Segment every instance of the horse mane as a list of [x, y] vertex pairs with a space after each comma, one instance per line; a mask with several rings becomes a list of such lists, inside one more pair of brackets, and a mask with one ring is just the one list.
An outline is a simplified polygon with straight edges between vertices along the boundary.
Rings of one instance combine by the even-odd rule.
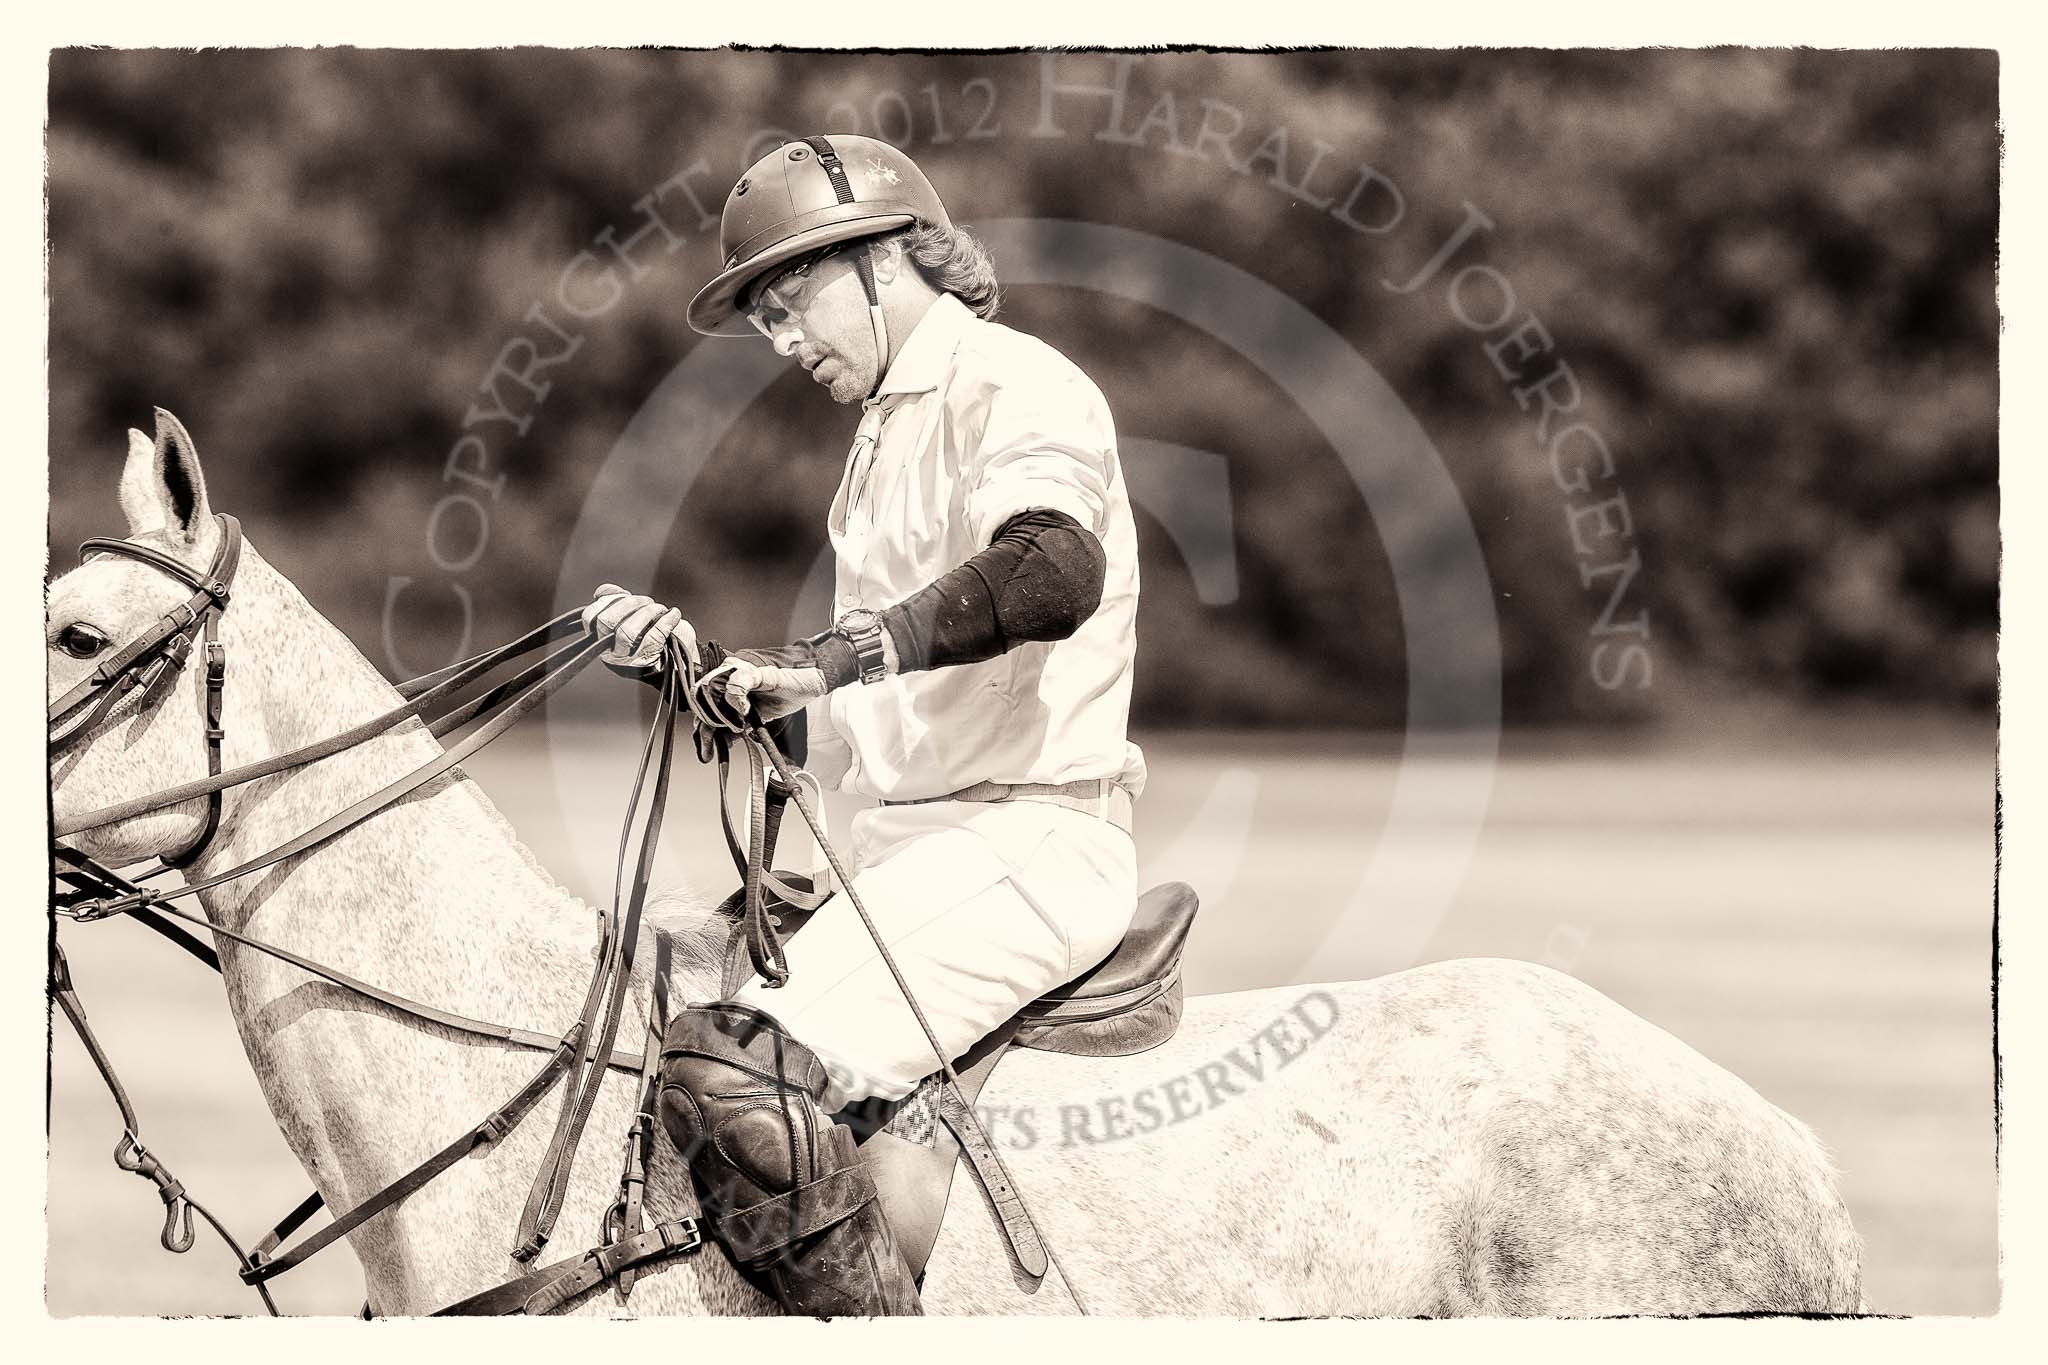
[[673, 947], [673, 976], [717, 983], [721, 976], [731, 923], [717, 911], [718, 902], [685, 885], [652, 892], [643, 909], [643, 922], [648, 931], [668, 933]]

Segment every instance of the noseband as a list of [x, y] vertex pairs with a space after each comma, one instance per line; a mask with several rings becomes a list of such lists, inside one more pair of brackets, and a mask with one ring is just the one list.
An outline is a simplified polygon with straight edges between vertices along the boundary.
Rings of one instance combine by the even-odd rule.
[[[218, 638], [218, 624], [227, 607], [242, 548], [242, 532], [236, 517], [216, 514], [221, 543], [204, 575], [162, 551], [124, 539], [92, 538], [80, 544], [80, 561], [95, 553], [115, 554], [142, 562], [192, 587], [193, 594], [49, 706], [51, 754], [60, 754], [94, 734], [101, 722], [129, 692], [140, 690], [144, 707], [152, 703], [189, 660], [195, 638], [203, 637], [206, 667], [200, 701], [210, 777], [222, 774], [222, 707], [226, 652]], [[167, 868], [184, 868], [196, 859], [218, 829], [222, 799], [218, 789], [208, 795], [206, 818], [195, 840], [183, 850], [160, 859]]]

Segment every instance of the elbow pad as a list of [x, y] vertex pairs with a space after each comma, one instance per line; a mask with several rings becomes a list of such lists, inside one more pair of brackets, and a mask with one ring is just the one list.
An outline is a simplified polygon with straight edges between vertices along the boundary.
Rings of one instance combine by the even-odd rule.
[[988, 660], [1026, 642], [1052, 642], [1070, 637], [1099, 607], [1106, 579], [1106, 555], [1097, 537], [1064, 512], [1034, 509], [1008, 519], [985, 549], [920, 592], [881, 613], [895, 645], [901, 671], [907, 672]]

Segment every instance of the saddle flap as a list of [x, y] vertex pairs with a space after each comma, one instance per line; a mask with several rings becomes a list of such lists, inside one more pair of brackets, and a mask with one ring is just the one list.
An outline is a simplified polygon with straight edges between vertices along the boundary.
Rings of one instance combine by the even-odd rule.
[[1127, 1056], [1157, 1047], [1172, 1037], [1182, 1016], [1183, 997], [1177, 966], [1173, 977], [1149, 990], [1141, 1000], [1108, 1011], [1092, 1010], [1072, 1018], [1055, 1009], [1026, 1019], [1014, 1038], [1015, 1047], [1092, 1057]]

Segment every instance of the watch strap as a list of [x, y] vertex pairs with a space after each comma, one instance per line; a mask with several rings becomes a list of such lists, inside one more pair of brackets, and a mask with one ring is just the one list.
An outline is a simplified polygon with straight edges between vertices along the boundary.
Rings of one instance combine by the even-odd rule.
[[882, 637], [883, 626], [879, 614], [869, 611], [858, 611], [841, 618], [830, 633], [850, 645], [855, 655], [859, 681], [864, 684], [880, 681], [887, 673], [887, 656]]

